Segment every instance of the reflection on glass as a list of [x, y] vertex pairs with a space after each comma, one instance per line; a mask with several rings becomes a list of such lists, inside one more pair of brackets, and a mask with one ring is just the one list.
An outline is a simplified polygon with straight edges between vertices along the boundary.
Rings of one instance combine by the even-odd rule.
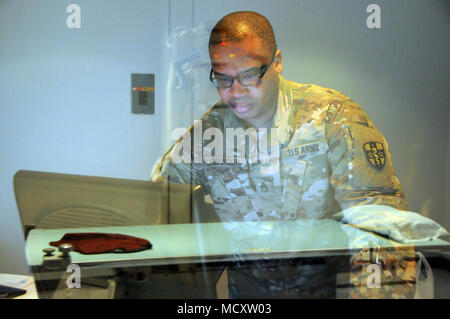
[[[26, 210], [22, 221], [27, 238], [27, 258], [37, 281], [40, 294], [45, 297], [70, 297], [212, 298], [217, 297], [217, 283], [226, 271], [228, 298], [413, 298], [418, 292], [419, 273], [416, 251], [424, 249], [447, 249], [449, 244], [436, 238], [448, 234], [440, 225], [407, 210], [407, 203], [400, 182], [395, 174], [387, 141], [361, 107], [350, 98], [335, 90], [314, 85], [296, 83], [283, 78], [282, 56], [269, 20], [254, 12], [235, 12], [224, 17], [212, 28], [208, 46], [212, 68], [209, 77], [221, 99], [185, 132], [156, 164], [150, 182], [142, 182], [61, 175], [20, 173], [16, 177], [16, 185], [32, 198], [18, 199], [18, 203], [34, 202], [36, 211]], [[100, 250], [106, 240], [98, 240], [94, 251], [80, 251], [76, 241], [69, 242], [73, 247], [61, 248], [62, 256], [47, 250], [49, 243], [68, 237], [81, 239], [74, 234], [96, 233], [113, 240], [110, 251]], [[146, 249], [127, 249], [120, 234], [147, 241]], [[72, 263], [83, 268], [82, 279], [73, 277], [65, 271]], [[79, 279], [83, 289], [66, 288]], [[54, 196], [51, 202], [46, 201], [46, 194]], [[427, 260], [422, 254], [419, 262]]]

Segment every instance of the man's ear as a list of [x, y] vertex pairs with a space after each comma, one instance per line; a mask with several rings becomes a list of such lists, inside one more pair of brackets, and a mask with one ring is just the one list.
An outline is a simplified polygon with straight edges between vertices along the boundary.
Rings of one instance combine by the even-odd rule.
[[281, 73], [283, 69], [282, 62], [282, 55], [280, 50], [277, 50], [276, 54], [275, 55], [274, 61], [275, 65], [275, 70], [278, 72], [276, 73]]

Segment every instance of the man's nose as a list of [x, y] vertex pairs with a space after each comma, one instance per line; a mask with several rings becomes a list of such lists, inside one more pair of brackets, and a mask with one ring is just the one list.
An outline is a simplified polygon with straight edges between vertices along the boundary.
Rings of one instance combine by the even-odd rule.
[[229, 92], [233, 97], [240, 97], [246, 95], [248, 92], [248, 88], [243, 86], [239, 83], [238, 79], [234, 79], [234, 80]]

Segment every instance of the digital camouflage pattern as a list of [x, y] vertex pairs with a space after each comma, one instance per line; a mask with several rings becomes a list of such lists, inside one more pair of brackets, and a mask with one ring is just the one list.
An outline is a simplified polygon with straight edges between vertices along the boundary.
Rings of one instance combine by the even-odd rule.
[[[340, 92], [310, 84], [299, 84], [284, 79], [280, 76], [278, 107], [272, 122], [272, 127], [278, 129], [260, 137], [267, 140], [267, 151], [272, 161], [252, 161], [250, 157], [258, 154], [261, 159], [266, 151], [256, 144], [234, 145], [232, 154], [226, 152], [227, 131], [231, 128], [248, 130], [247, 126], [240, 120], [220, 101], [189, 129], [187, 134], [171, 147], [155, 167], [152, 177], [153, 181], [168, 179], [172, 182], [187, 183], [203, 186], [212, 199], [217, 214], [222, 222], [299, 219], [316, 219], [329, 218], [334, 214], [351, 206], [372, 204], [389, 205], [399, 209], [407, 208], [402, 188], [394, 172], [391, 156], [385, 139], [358, 104]], [[194, 131], [204, 133], [208, 128], [217, 129], [224, 135], [222, 163], [208, 163], [204, 154], [212, 154], [212, 140], [194, 139]], [[173, 158], [180, 149], [176, 147], [190, 139], [192, 146], [191, 163], [174, 163]], [[257, 277], [263, 277], [255, 264], [252, 273]], [[246, 160], [240, 163], [231, 159], [240, 157]], [[285, 282], [296, 282], [288, 275]], [[309, 272], [302, 272], [307, 279]]]
[[[151, 178], [157, 180], [169, 177], [174, 182], [201, 184], [211, 196], [217, 213], [222, 221], [240, 221], [308, 218], [326, 218], [341, 210], [357, 204], [378, 204], [390, 205], [400, 209], [406, 209], [406, 204], [401, 187], [392, 167], [392, 161], [385, 139], [358, 105], [353, 101], [341, 93], [314, 85], [303, 85], [288, 81], [281, 78], [278, 110], [273, 120], [273, 127], [278, 128], [278, 144], [269, 146], [269, 152], [278, 151], [277, 157], [269, 163], [250, 163], [248, 154], [258, 152], [257, 148], [249, 149], [252, 145], [246, 145], [246, 155], [239, 154], [239, 145], [234, 146], [234, 156], [247, 158], [245, 163], [227, 163], [225, 151], [222, 163], [185, 163], [175, 164], [171, 159], [177, 147], [172, 147], [157, 166]], [[223, 103], [218, 103], [195, 124], [202, 127], [202, 133], [209, 128], [219, 129], [226, 139], [226, 128], [247, 128]], [[384, 146], [386, 157], [384, 167], [380, 170], [368, 160], [364, 146], [367, 142], [378, 143]], [[211, 140], [202, 140], [201, 150], [207, 149]], [[194, 158], [202, 158], [202, 152], [193, 153]], [[188, 131], [192, 133], [196, 129], [193, 125]]]
[[[399, 299], [414, 298], [416, 279], [416, 269], [415, 252], [412, 247], [395, 247], [390, 249], [385, 248], [377, 249], [373, 249], [365, 248], [351, 257], [351, 263], [350, 280], [352, 287], [348, 296], [353, 299], [384, 299], [388, 298]], [[379, 266], [380, 272], [380, 278], [379, 287], [368, 287], [367, 282], [374, 283], [373, 270], [369, 269], [369, 265], [375, 265]]]

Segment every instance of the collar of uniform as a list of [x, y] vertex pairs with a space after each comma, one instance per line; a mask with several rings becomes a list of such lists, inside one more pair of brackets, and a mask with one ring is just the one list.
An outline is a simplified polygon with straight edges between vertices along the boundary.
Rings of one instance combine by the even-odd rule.
[[[243, 122], [239, 120], [231, 110], [225, 104], [223, 121], [224, 125], [224, 130], [227, 128], [240, 128], [240, 127], [244, 128]], [[221, 102], [223, 103], [222, 99]]]
[[280, 81], [279, 84], [279, 94], [278, 101], [277, 110], [273, 119], [272, 126], [278, 129], [278, 136], [280, 144], [282, 145], [289, 141], [293, 128], [289, 123], [290, 113], [290, 107], [292, 104], [292, 89], [288, 81], [284, 79], [280, 74], [279, 76]]

